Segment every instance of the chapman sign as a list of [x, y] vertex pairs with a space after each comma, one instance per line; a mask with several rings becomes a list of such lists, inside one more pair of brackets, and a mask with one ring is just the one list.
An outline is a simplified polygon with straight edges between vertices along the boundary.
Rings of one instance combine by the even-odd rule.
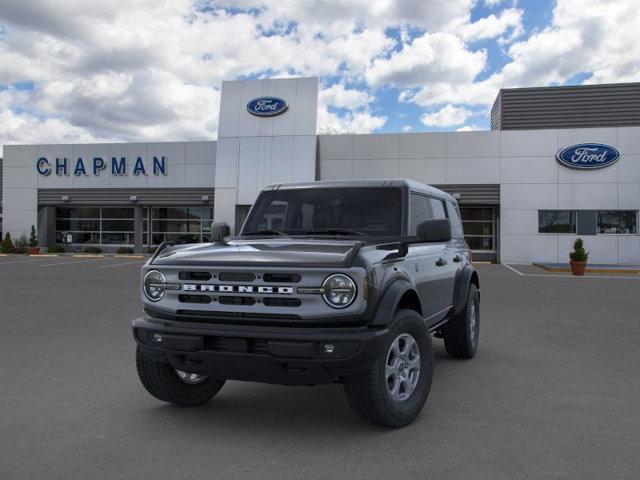
[[285, 100], [277, 97], [260, 97], [252, 100], [247, 104], [247, 108], [248, 112], [254, 115], [264, 117], [280, 115], [287, 110], [288, 106]]
[[567, 167], [575, 169], [591, 170], [604, 168], [617, 162], [620, 156], [619, 151], [615, 148], [608, 145], [596, 143], [585, 143], [570, 146], [562, 149], [557, 153], [556, 158], [559, 163]]
[[74, 161], [65, 157], [52, 159], [45, 157], [38, 158], [36, 162], [37, 173], [43, 176], [47, 176], [53, 173], [58, 176], [66, 176], [71, 175], [78, 176], [98, 176], [103, 172], [116, 176], [124, 176], [130, 173], [135, 176], [152, 174], [155, 175], [167, 175], [167, 164], [165, 156], [158, 157], [154, 156], [150, 165], [145, 165], [144, 158], [139, 156], [134, 160], [130, 160], [126, 157], [112, 157], [110, 161], [100, 157], [86, 158], [79, 157]]

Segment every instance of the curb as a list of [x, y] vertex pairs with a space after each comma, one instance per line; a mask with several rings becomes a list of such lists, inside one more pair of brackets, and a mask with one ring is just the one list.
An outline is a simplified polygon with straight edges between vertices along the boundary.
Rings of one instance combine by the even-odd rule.
[[142, 259], [147, 258], [143, 255], [139, 255], [125, 254], [117, 254], [113, 255], [113, 258], [121, 258], [138, 259]]

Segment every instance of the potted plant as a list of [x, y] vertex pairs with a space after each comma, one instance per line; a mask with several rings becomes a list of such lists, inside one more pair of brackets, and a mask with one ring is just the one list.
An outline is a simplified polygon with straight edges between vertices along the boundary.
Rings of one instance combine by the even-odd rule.
[[570, 265], [573, 276], [583, 276], [586, 268], [589, 252], [586, 252], [584, 248], [584, 244], [582, 239], [579, 238], [574, 241], [573, 250], [570, 254]]
[[33, 224], [31, 227], [29, 242], [29, 247], [28, 251], [30, 255], [36, 255], [40, 253], [40, 249], [37, 245], [38, 243], [35, 226]]

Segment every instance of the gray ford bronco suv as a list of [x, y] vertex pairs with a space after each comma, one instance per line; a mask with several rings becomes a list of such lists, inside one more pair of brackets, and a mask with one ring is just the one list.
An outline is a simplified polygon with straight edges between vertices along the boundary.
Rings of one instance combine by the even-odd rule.
[[137, 347], [136, 362], [140, 381], [153, 397], [181, 406], [197, 406], [210, 400], [228, 379], [292, 385], [311, 385], [342, 382], [350, 406], [360, 418], [388, 427], [402, 427], [413, 421], [423, 408], [431, 386], [434, 361], [432, 334], [443, 339], [449, 356], [470, 359], [476, 352], [479, 333], [479, 280], [464, 238], [456, 199], [435, 188], [407, 180], [370, 180], [366, 181], [333, 181], [269, 186], [260, 193], [237, 237], [230, 237], [227, 224], [212, 224], [212, 243], [184, 245], [162, 244], [142, 269], [142, 298], [145, 315], [131, 323]]

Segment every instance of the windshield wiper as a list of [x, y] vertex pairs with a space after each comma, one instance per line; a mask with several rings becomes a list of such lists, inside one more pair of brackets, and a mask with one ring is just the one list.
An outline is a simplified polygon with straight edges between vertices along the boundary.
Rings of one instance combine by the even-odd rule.
[[365, 236], [365, 234], [361, 232], [354, 230], [343, 228], [329, 228], [331, 229], [318, 230], [308, 231], [304, 233], [309, 234], [319, 234], [340, 235], [350, 235]]
[[284, 232], [279, 230], [271, 229], [262, 229], [264, 230], [260, 230], [251, 232], [246, 232], [242, 234], [247, 236], [251, 235], [275, 235], [284, 236], [288, 235]]

